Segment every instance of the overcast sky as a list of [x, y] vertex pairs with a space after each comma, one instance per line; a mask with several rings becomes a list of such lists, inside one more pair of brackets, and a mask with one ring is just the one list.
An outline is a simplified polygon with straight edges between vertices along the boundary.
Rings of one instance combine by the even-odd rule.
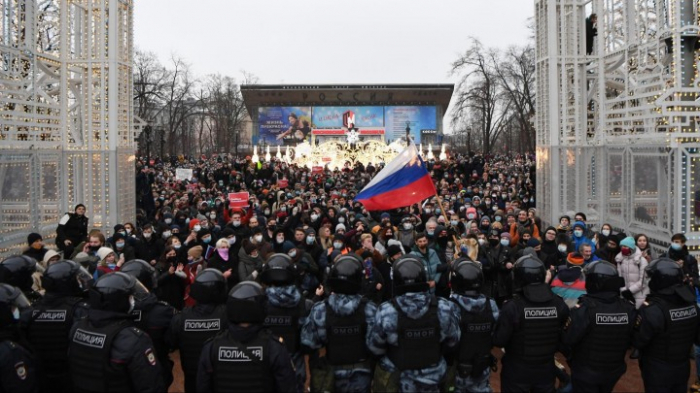
[[527, 43], [530, 33], [526, 26], [534, 11], [533, 0], [296, 0], [143, 0], [135, 2], [134, 39], [137, 49], [155, 52], [164, 64], [173, 52], [191, 64], [196, 76], [218, 73], [239, 78], [242, 70], [253, 73], [263, 83], [273, 84], [348, 83], [446, 83], [455, 81], [449, 74], [450, 63], [469, 46], [469, 37], [477, 37], [486, 46], [503, 48]]

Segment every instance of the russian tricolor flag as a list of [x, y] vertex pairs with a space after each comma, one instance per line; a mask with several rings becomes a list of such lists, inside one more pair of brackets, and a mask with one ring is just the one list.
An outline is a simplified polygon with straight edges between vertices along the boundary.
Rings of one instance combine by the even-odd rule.
[[436, 194], [435, 186], [427, 171], [424, 163], [418, 154], [415, 145], [411, 144], [395, 158], [356, 196], [355, 200], [361, 202], [368, 211], [389, 210], [412, 205]]

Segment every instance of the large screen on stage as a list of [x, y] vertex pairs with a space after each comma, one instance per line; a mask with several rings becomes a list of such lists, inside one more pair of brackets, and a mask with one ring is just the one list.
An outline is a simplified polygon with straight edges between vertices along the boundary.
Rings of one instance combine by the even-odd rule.
[[437, 129], [437, 112], [435, 106], [319, 106], [317, 107], [260, 107], [258, 113], [259, 134], [257, 139], [252, 142], [258, 144], [264, 141], [269, 144], [295, 144], [308, 139], [313, 129], [374, 128], [384, 129], [385, 139], [392, 141], [405, 136], [407, 125], [411, 130], [411, 135], [416, 143], [421, 143], [421, 134], [435, 133]]
[[258, 111], [258, 115], [259, 135], [258, 140], [253, 142], [259, 144], [264, 140], [267, 144], [275, 145], [284, 143], [288, 144], [293, 142], [297, 143], [307, 139], [311, 131], [311, 107], [261, 107]]

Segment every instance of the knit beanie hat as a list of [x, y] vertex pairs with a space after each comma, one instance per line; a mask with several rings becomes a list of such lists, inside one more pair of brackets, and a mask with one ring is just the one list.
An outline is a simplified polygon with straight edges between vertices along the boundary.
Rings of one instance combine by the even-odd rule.
[[567, 255], [567, 265], [572, 266], [582, 266], [584, 263], [584, 259], [582, 255], [577, 252], [572, 252]]
[[188, 256], [190, 256], [194, 258], [194, 259], [198, 259], [202, 256], [203, 250], [204, 249], [200, 246], [194, 246], [188, 250]]
[[634, 250], [636, 249], [636, 246], [635, 241], [633, 237], [625, 237], [620, 243], [620, 247], [624, 246]]
[[573, 226], [574, 229], [578, 227], [579, 227], [584, 230], [586, 229], [586, 226], [584, 222], [580, 221], [576, 221]]
[[42, 236], [40, 234], [36, 233], [29, 233], [27, 242], [30, 246], [31, 245], [38, 240], [43, 240]]

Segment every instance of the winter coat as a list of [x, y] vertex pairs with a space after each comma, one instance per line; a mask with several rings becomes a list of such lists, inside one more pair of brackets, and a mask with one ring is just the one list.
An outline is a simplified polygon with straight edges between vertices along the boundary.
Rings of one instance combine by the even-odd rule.
[[634, 252], [628, 256], [623, 256], [622, 253], [618, 253], [615, 258], [619, 275], [625, 280], [625, 287], [621, 291], [627, 290], [631, 291], [635, 299], [636, 308], [640, 307], [649, 293], [648, 282], [649, 280], [645, 273], [645, 269], [648, 263], [638, 248], [635, 248]]
[[258, 257], [253, 257], [245, 252], [245, 250], [242, 246], [238, 254], [239, 263], [238, 264], [238, 271], [233, 273], [238, 274], [238, 280], [241, 281], [252, 280], [256, 280], [252, 275], [255, 270], [262, 271], [262, 260], [259, 253]]

